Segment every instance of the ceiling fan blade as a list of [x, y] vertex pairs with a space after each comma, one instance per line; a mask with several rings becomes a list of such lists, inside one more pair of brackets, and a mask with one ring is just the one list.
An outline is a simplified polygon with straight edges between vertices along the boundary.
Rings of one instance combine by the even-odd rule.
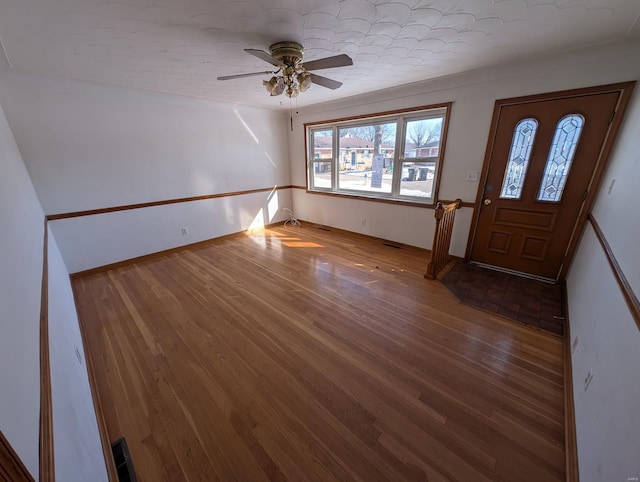
[[228, 80], [247, 77], [262, 75], [271, 75], [275, 73], [276, 72], [270, 71], [264, 71], [262, 72], [258, 72], [241, 74], [225, 76], [217, 77], [217, 80]]
[[339, 55], [311, 61], [303, 64], [304, 68], [309, 71], [337, 67], [348, 66], [353, 65], [353, 61], [349, 56], [345, 54]]
[[275, 66], [279, 67], [283, 67], [284, 65], [282, 62], [272, 56], [268, 53], [261, 50], [253, 49], [243, 49], [248, 53], [254, 56]]
[[312, 82], [318, 85], [334, 90], [340, 87], [343, 83], [315, 74], [311, 73], [310, 76]]

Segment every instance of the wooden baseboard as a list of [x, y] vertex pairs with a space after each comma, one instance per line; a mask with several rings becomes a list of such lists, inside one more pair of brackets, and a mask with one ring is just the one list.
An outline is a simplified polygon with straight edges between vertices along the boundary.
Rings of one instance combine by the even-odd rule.
[[[200, 246], [216, 241], [227, 239], [246, 234], [245, 230], [185, 245], [165, 250], [96, 267], [70, 274], [71, 280], [95, 274], [125, 266], [138, 262], [152, 259]], [[427, 257], [431, 255], [431, 250], [386, 239], [359, 233], [313, 222], [301, 219], [300, 222], [305, 226], [328, 230], [340, 234], [348, 236], [366, 236], [387, 245], [415, 251], [422, 253]], [[451, 255], [451, 259], [460, 262], [465, 260], [461, 257]], [[264, 226], [265, 229], [281, 224], [283, 221]]]
[[303, 226], [307, 226], [327, 230], [336, 233], [349, 236], [366, 236], [371, 239], [376, 240], [384, 244], [405, 249], [407, 249], [422, 253], [428, 256], [431, 252], [431, 250], [386, 239], [342, 229], [327, 225], [324, 225], [305, 220], [300, 220]]
[[575, 411], [573, 392], [572, 362], [570, 325], [566, 289], [566, 284], [564, 288], [563, 298], [565, 318], [564, 323], [563, 353], [564, 369], [564, 384], [565, 434], [565, 469], [567, 482], [579, 482], [579, 471], [576, 432]]
[[91, 356], [88, 351], [88, 347], [85, 324], [80, 317], [77, 307], [77, 295], [75, 285], [70, 278], [78, 322], [80, 330], [83, 347], [84, 359], [86, 363], [87, 371], [97, 424], [101, 442], [107, 473], [109, 482], [118, 482], [118, 477], [114, 459], [112, 454], [110, 437], [108, 433], [107, 427], [102, 406], [97, 389], [97, 384], [95, 380], [95, 373]]
[[50, 359], [48, 313], [48, 224], [45, 217], [44, 222], [43, 259], [41, 296], [40, 323], [40, 411], [39, 434], [39, 481], [44, 482], [55, 482], [55, 468], [54, 447], [52, 393], [50, 366]]
[[0, 480], [14, 482], [34, 482], [34, 478], [29, 472], [2, 432], [0, 430]]
[[[225, 235], [196, 242], [140, 256], [108, 264], [70, 274], [71, 280], [95, 274], [129, 265], [135, 263], [157, 258], [181, 251], [190, 249], [208, 244], [214, 241], [218, 241], [227, 239], [246, 234], [249, 230], [245, 230]], [[284, 220], [264, 226], [264, 229], [274, 226], [282, 224]]]

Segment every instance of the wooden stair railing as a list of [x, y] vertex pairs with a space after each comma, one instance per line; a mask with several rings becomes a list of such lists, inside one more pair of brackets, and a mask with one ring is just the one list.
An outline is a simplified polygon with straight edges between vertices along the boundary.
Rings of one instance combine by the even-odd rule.
[[449, 252], [456, 210], [462, 208], [462, 199], [456, 199], [456, 200], [444, 206], [441, 200], [437, 202], [435, 210], [435, 217], [436, 223], [431, 254], [431, 259], [427, 267], [427, 271], [424, 277], [428, 279], [435, 279], [439, 271], [448, 264], [450, 257]]

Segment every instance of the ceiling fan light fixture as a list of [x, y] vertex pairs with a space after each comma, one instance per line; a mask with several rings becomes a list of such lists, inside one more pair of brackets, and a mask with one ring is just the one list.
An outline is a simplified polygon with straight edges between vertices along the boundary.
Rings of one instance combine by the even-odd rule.
[[263, 85], [268, 93], [272, 96], [280, 95], [284, 91], [285, 85], [283, 78], [281, 76], [279, 77], [274, 76], [269, 80], [264, 80]]
[[292, 98], [294, 98], [298, 96], [299, 92], [298, 88], [290, 86], [287, 90], [286, 93], [287, 97]]
[[284, 91], [285, 87], [285, 83], [283, 78], [281, 77], [277, 78], [277, 79], [274, 77], [276, 80], [275, 85], [271, 91], [271, 96], [276, 96], [281, 95]]
[[263, 80], [263, 85], [265, 88], [267, 92], [271, 93], [273, 90], [275, 86], [277, 81], [276, 77], [273, 77], [269, 80]]
[[245, 52], [271, 64], [277, 68], [276, 72], [268, 71], [217, 77], [220, 81], [259, 75], [272, 74], [271, 79], [262, 81], [263, 87], [272, 97], [284, 94], [290, 98], [296, 98], [300, 93], [308, 90], [312, 83], [334, 90], [340, 87], [342, 83], [316, 74], [312, 74], [308, 71], [353, 65], [352, 59], [344, 54], [334, 56], [303, 63], [303, 48], [300, 43], [288, 41], [272, 44], [270, 48], [270, 53], [261, 50], [251, 49], [245, 49]]
[[304, 92], [308, 90], [311, 85], [312, 81], [311, 80], [311, 75], [308, 71], [303, 71], [297, 74], [297, 79], [299, 87], [300, 92]]

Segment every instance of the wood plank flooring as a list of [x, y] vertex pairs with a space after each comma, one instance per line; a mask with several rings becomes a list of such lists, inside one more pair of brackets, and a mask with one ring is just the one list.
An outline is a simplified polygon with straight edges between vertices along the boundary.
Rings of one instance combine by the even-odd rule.
[[74, 279], [74, 287], [110, 438], [126, 437], [139, 481], [194, 481], [329, 480], [532, 481], [564, 480], [562, 340], [458, 303], [439, 282], [423, 279], [427, 261], [424, 252], [385, 246], [382, 241], [344, 232], [326, 231], [305, 223], [305, 227], [274, 228], [250, 235], [239, 235], [105, 272]]

